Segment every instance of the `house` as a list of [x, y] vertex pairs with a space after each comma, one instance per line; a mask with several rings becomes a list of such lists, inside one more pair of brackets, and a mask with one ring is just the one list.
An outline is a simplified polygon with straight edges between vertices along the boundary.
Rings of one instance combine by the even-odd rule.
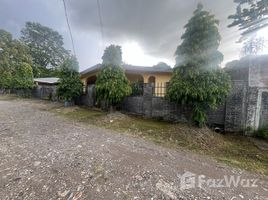
[[57, 86], [59, 82], [59, 78], [54, 77], [50, 77], [48, 78], [35, 78], [34, 81], [35, 86], [33, 90], [33, 96], [38, 97], [36, 98], [46, 99], [50, 99], [54, 101], [57, 100], [56, 91]]
[[[126, 64], [122, 65], [123, 70], [124, 69], [126, 76], [130, 82], [131, 83], [141, 82], [142, 83], [153, 83], [154, 85], [159, 87], [162, 86], [164, 87], [170, 80], [172, 75], [172, 68], [164, 63], [159, 63], [159, 64], [152, 67], [146, 67], [130, 65], [126, 65]], [[98, 64], [85, 70], [80, 73], [81, 80], [86, 88], [91, 85], [95, 84], [97, 73], [101, 70], [102, 66], [101, 64]]]

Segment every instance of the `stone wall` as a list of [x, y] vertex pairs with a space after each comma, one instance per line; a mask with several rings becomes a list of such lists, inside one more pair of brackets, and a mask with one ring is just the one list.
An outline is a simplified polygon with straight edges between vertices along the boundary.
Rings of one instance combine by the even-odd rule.
[[[175, 103], [170, 102], [162, 97], [153, 97], [153, 88], [148, 84], [144, 84], [144, 94], [141, 96], [136, 96], [128, 97], [122, 102], [121, 106], [121, 110], [130, 113], [144, 116], [150, 118], [154, 118], [163, 120], [167, 121], [178, 122], [186, 122], [191, 120], [192, 114], [192, 109], [184, 105], [179, 105]], [[225, 109], [225, 105], [221, 105], [216, 111], [212, 111], [208, 112], [209, 125], [214, 126], [224, 126]]]
[[121, 107], [122, 110], [133, 114], [139, 115], [143, 115], [144, 113], [143, 105], [144, 99], [144, 97], [142, 96], [131, 96], [133, 97], [128, 97], [122, 102]]
[[226, 130], [239, 131], [244, 131], [247, 135], [251, 135], [256, 130], [263, 128], [266, 124], [265, 122], [268, 118], [266, 112], [268, 105], [268, 101], [265, 96], [266, 92], [268, 92], [268, 55], [261, 56], [255, 56], [245, 57], [238, 61], [234, 61], [228, 64], [226, 70], [230, 75], [234, 83], [233, 89], [227, 100], [225, 126]]
[[244, 130], [244, 124], [245, 102], [246, 90], [246, 86], [244, 81], [234, 81], [232, 85], [232, 90], [226, 100], [225, 117], [224, 123], [225, 131], [232, 132], [239, 132], [243, 130]]

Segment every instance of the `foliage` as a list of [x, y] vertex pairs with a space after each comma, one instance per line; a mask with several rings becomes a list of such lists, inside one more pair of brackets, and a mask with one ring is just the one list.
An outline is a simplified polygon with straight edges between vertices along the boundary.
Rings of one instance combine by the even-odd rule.
[[3, 30], [0, 30], [0, 49], [1, 47], [0, 56], [0, 87], [6, 89], [25, 89], [32, 88], [33, 84], [33, 79], [32, 66], [31, 68], [32, 62], [32, 58], [29, 53], [29, 49], [24, 44], [17, 40], [13, 40], [11, 34]]
[[242, 54], [243, 56], [252, 55], [257, 55], [261, 52], [262, 52], [265, 46], [265, 39], [262, 37], [256, 38], [254, 37], [245, 42], [243, 47], [242, 50]]
[[267, 21], [268, 17], [268, 1], [266, 0], [234, 0], [234, 1], [237, 5], [235, 14], [229, 16], [228, 18], [233, 20], [233, 22], [227, 27], [232, 27], [237, 26], [243, 31], [241, 35], [245, 35], [253, 33], [267, 26], [268, 25]]
[[102, 99], [110, 105], [114, 105], [118, 103], [131, 94], [131, 88], [123, 70], [121, 67], [112, 65], [105, 65], [101, 71], [97, 76], [96, 85], [95, 84], [96, 90], [97, 101], [100, 102]]
[[35, 78], [44, 77], [59, 77], [60, 75], [60, 69], [58, 68], [53, 69], [55, 68], [45, 68], [37, 64], [33, 64], [32, 67], [33, 70], [33, 74]]
[[188, 22], [185, 26], [185, 33], [181, 36], [182, 42], [178, 47], [175, 53], [176, 59], [176, 64], [177, 66], [183, 63], [191, 62], [195, 62], [199, 67], [213, 68], [217, 68], [223, 59], [223, 54], [217, 50], [219, 46], [221, 38], [219, 33], [218, 28], [219, 21], [215, 19], [213, 15], [208, 12], [203, 10], [202, 4], [198, 4], [198, 8], [194, 11], [194, 15]]
[[72, 57], [69, 58], [64, 61], [60, 68], [60, 76], [63, 77], [61, 76], [65, 77], [69, 75], [69, 73], [74, 71], [77, 72], [79, 71], [79, 64], [76, 58], [72, 56]]
[[33, 87], [33, 78], [32, 67], [27, 63], [22, 63], [19, 65], [17, 65], [16, 69], [13, 75], [12, 88], [17, 89], [29, 89]]
[[11, 71], [2, 71], [4, 72], [0, 72], [1, 73], [0, 76], [0, 88], [5, 89], [10, 89], [11, 87], [12, 80], [12, 76], [10, 72]]
[[267, 140], [268, 142], [268, 126], [265, 127], [259, 130], [254, 133], [255, 137], [261, 138]]
[[135, 96], [136, 95], [143, 95], [143, 81], [137, 81], [135, 82], [134, 82], [131, 84], [132, 92], [131, 94]]
[[31, 55], [32, 55], [34, 64], [45, 68], [56, 68], [69, 56], [69, 52], [68, 51], [64, 49], [63, 44], [64, 46], [63, 38], [57, 31], [53, 30], [50, 28], [34, 22], [27, 22], [25, 26], [26, 27], [22, 29], [21, 34], [22, 32], [21, 40], [29, 47]]
[[11, 33], [8, 32], [2, 29], [0, 29], [0, 48], [2, 48], [6, 46], [12, 41], [12, 37]]
[[60, 68], [60, 79], [59, 84], [57, 87], [57, 93], [60, 98], [66, 101], [71, 101], [74, 100], [72, 99], [82, 94], [83, 88], [83, 84], [80, 79], [80, 77], [78, 71], [79, 66], [77, 60], [73, 57], [66, 59], [63, 63]]
[[230, 89], [230, 78], [227, 73], [220, 69], [211, 70], [207, 70], [202, 72], [198, 72], [192, 71], [192, 74], [184, 75], [182, 68], [190, 68], [186, 65], [176, 69], [169, 83], [169, 86], [167, 90], [167, 96], [171, 101], [192, 106], [194, 109], [193, 120], [201, 126], [207, 121], [206, 113], [205, 112], [209, 109], [215, 109], [220, 104], [224, 102], [225, 98], [228, 93]]
[[102, 57], [103, 63], [105, 65], [111, 65], [120, 66], [122, 63], [122, 51], [120, 46], [116, 45], [111, 45], [105, 48], [104, 53]]
[[[203, 6], [198, 3], [198, 8], [194, 11], [194, 15], [185, 26], [186, 30], [182, 37], [182, 44], [178, 47], [176, 52], [177, 58], [177, 66], [175, 69], [167, 90], [167, 98], [172, 101], [180, 104], [184, 104], [192, 106], [194, 111], [193, 116], [193, 120], [200, 126], [204, 125], [207, 119], [206, 112], [209, 109], [214, 109], [222, 102], [223, 102], [230, 89], [230, 78], [224, 71], [219, 68], [219, 65], [223, 58], [223, 55], [217, 50], [220, 42], [220, 35], [217, 28], [218, 22], [214, 17], [207, 12], [203, 10]], [[179, 62], [178, 58], [182, 59]]]

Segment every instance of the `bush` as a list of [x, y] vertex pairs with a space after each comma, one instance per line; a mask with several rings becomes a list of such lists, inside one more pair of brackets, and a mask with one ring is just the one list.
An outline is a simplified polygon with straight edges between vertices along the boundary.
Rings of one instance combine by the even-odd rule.
[[80, 79], [79, 73], [77, 71], [78, 67], [78, 63], [74, 57], [66, 59], [61, 67], [60, 74], [60, 79], [59, 84], [57, 88], [57, 95], [58, 95], [60, 99], [62, 99], [67, 102], [68, 101], [72, 101], [73, 99], [81, 94], [83, 90], [83, 84]]
[[255, 132], [254, 135], [256, 137], [264, 139], [268, 141], [268, 126], [265, 127]]
[[183, 74], [183, 67], [188, 68], [191, 66], [185, 65], [187, 66], [182, 66], [176, 69], [170, 81], [169, 85], [167, 89], [167, 96], [170, 101], [175, 102], [179, 104], [183, 104], [190, 105], [193, 109], [193, 121], [199, 126], [203, 126], [207, 120], [206, 112], [210, 109], [216, 109], [219, 104], [223, 103], [230, 89], [230, 78], [227, 73], [220, 69], [207, 71], [192, 71], [192, 73], [187, 74]]
[[33, 88], [33, 75], [32, 68], [29, 64], [25, 63], [21, 63], [23, 64], [18, 65], [15, 70], [13, 77], [12, 84], [12, 88], [15, 89], [29, 89]]
[[59, 82], [59, 84], [57, 88], [57, 93], [60, 99], [62, 99], [65, 101], [72, 101], [73, 99], [74, 98], [80, 95], [81, 95], [83, 88], [83, 84], [80, 80], [79, 75], [78, 73], [73, 73], [75, 74], [70, 75], [70, 77], [61, 78]]
[[97, 101], [99, 102], [103, 100], [110, 106], [114, 106], [118, 103], [122, 101], [125, 97], [130, 95], [132, 90], [131, 89], [128, 79], [127, 79], [123, 70], [121, 67], [112, 65], [105, 65], [101, 71], [97, 76], [96, 85], [96, 91]]

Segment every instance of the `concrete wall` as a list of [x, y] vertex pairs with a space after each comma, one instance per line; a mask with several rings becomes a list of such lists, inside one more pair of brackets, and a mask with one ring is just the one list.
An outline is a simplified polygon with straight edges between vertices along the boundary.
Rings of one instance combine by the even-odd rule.
[[229, 64], [229, 68], [226, 70], [230, 75], [234, 83], [233, 89], [227, 100], [226, 111], [226, 115], [225, 126], [226, 130], [238, 131], [242, 131], [249, 135], [251, 135], [254, 131], [259, 129], [265, 126], [267, 118], [266, 109], [268, 105], [268, 101], [265, 96], [268, 91], [268, 57], [266, 54], [265, 56], [253, 57], [245, 57], [238, 61], [234, 61]]
[[244, 126], [245, 100], [246, 92], [245, 82], [243, 81], [234, 81], [232, 85], [232, 90], [226, 100], [225, 117], [224, 123], [225, 131], [234, 132], [239, 132], [243, 130], [244, 130]]
[[[175, 103], [170, 102], [162, 97], [153, 97], [153, 87], [149, 84], [145, 84], [143, 96], [139, 96], [129, 97], [126, 98], [121, 105], [122, 110], [130, 113], [135, 114], [141, 115], [150, 118], [154, 118], [163, 120], [167, 121], [178, 122], [187, 122], [191, 120], [192, 114], [192, 109], [184, 105], [179, 105]], [[224, 126], [225, 116], [225, 104], [220, 106], [216, 111], [212, 111], [208, 112], [208, 121], [209, 125], [214, 126]]]

